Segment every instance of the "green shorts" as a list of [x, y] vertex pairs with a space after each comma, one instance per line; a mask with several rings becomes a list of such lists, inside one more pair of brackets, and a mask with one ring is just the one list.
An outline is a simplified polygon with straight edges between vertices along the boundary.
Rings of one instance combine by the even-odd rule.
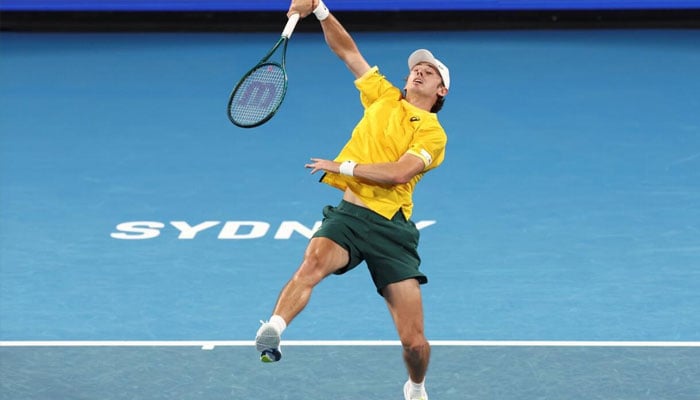
[[330, 239], [347, 250], [349, 254], [349, 263], [335, 274], [343, 274], [365, 261], [378, 292], [381, 296], [383, 288], [392, 283], [412, 278], [418, 280], [421, 285], [427, 283], [427, 277], [419, 271], [420, 259], [417, 250], [419, 239], [419, 232], [414, 223], [404, 217], [403, 212], [398, 211], [391, 221], [368, 209], [342, 200], [338, 207], [326, 206], [323, 211], [324, 218], [320, 228], [315, 232], [314, 237], [324, 237]]

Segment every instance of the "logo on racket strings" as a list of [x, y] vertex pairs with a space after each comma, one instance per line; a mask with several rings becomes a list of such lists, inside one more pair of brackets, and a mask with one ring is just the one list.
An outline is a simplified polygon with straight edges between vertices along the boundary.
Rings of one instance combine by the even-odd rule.
[[246, 107], [267, 108], [271, 105], [276, 96], [276, 86], [271, 83], [259, 81], [256, 80], [247, 85], [244, 92], [237, 102], [238, 106]]

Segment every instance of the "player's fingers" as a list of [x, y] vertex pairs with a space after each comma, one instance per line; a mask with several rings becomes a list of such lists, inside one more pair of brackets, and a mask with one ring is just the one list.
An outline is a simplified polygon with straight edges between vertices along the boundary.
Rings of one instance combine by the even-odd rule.
[[318, 163], [314, 162], [315, 163], [311, 163], [305, 164], [305, 168], [308, 169], [312, 169], [311, 174], [315, 173], [317, 169], [318, 171]]
[[294, 14], [300, 14], [300, 17], [303, 18], [307, 16], [312, 12], [314, 8], [313, 4], [314, 4], [312, 0], [293, 0], [288, 11], [287, 18]]
[[287, 15], [288, 19], [292, 15], [300, 12], [298, 10], [298, 5], [296, 0], [295, 0], [291, 2]]

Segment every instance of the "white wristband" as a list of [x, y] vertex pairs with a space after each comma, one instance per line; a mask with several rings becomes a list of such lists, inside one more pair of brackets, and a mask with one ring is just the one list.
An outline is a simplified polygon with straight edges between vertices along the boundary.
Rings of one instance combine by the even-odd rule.
[[330, 13], [328, 9], [324, 3], [323, 0], [319, 0], [318, 6], [313, 10], [313, 12], [316, 17], [319, 21], [323, 21], [324, 20], [328, 17]]
[[354, 161], [347, 160], [349, 161], [345, 161], [340, 164], [339, 169], [340, 174], [348, 176], [354, 176], [354, 168], [358, 164]]

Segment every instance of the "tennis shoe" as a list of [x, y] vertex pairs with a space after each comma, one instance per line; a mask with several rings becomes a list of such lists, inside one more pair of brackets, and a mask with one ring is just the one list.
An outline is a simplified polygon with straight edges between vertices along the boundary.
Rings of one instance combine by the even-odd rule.
[[256, 350], [261, 352], [261, 361], [266, 363], [279, 361], [282, 356], [280, 349], [280, 343], [281, 339], [279, 330], [272, 324], [268, 322], [261, 321], [262, 325], [257, 332], [256, 337]]
[[426, 391], [423, 387], [421, 390], [414, 390], [411, 386], [410, 380], [405, 382], [404, 389], [404, 396], [405, 400], [428, 400], [428, 396]]

